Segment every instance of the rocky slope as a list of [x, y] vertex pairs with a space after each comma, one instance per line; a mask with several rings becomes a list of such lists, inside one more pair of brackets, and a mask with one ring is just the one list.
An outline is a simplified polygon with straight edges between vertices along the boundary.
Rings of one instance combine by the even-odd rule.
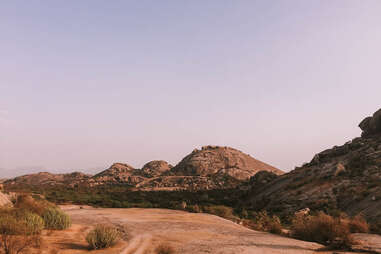
[[369, 220], [381, 222], [381, 109], [371, 117], [367, 118], [360, 123], [360, 127], [363, 131], [362, 137], [356, 138], [340, 146], [336, 146], [319, 153], [307, 164], [288, 173], [278, 177], [266, 184], [254, 188], [247, 202], [255, 209], [264, 209], [285, 214], [307, 207], [311, 209], [331, 211], [342, 210], [352, 215], [363, 213]]
[[42, 173], [23, 176], [4, 182], [6, 186], [35, 185], [42, 186], [47, 185], [66, 184], [70, 186], [77, 186], [81, 185], [94, 186], [112, 184], [127, 185], [134, 189], [145, 190], [204, 190], [233, 188], [248, 180], [262, 170], [278, 175], [282, 174], [282, 171], [273, 167], [235, 149], [227, 147], [205, 146], [200, 150], [196, 149], [182, 160], [179, 164], [174, 167], [165, 161], [159, 160], [149, 162], [144, 165], [142, 169], [138, 169], [123, 163], [115, 163], [109, 168], [93, 176], [89, 176], [81, 173], [63, 174], [58, 174]]

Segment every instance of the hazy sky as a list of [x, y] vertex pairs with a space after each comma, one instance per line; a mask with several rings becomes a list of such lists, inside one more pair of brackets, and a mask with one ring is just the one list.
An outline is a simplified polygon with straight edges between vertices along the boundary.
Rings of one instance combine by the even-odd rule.
[[381, 107], [381, 0], [277, 0], [196, 1], [177, 0], [95, 1], [57, 1], [13, 0], [0, 2], [0, 177], [45, 170], [54, 172], [78, 170], [93, 171], [106, 168], [114, 162], [126, 162], [138, 168], [149, 160], [162, 159], [174, 164], [196, 147], [209, 144], [235, 147], [257, 158], [287, 171], [311, 159], [314, 154], [332, 146], [342, 144], [361, 133], [357, 123]]

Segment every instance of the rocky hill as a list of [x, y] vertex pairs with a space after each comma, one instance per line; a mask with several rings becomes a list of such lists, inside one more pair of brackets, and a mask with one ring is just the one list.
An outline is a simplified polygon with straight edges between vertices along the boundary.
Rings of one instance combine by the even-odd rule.
[[171, 170], [175, 175], [198, 176], [224, 175], [228, 175], [239, 180], [247, 180], [252, 176], [261, 171], [267, 171], [279, 175], [283, 173], [281, 170], [253, 158], [249, 155], [245, 154], [238, 150], [229, 147], [209, 146], [205, 146], [200, 150], [196, 149]]
[[342, 210], [352, 215], [361, 213], [371, 220], [381, 222], [381, 109], [373, 115], [363, 120], [359, 125], [363, 132], [361, 137], [356, 138], [340, 146], [336, 146], [316, 154], [310, 162], [284, 175], [277, 177], [268, 183], [253, 188], [247, 201], [253, 209], [262, 209], [287, 214], [307, 207], [311, 209], [331, 211]]
[[14, 189], [18, 186], [23, 185], [35, 185], [42, 186], [47, 185], [66, 184], [71, 186], [86, 185], [91, 187], [110, 184], [127, 185], [133, 188], [141, 190], [204, 190], [233, 188], [239, 186], [242, 182], [246, 182], [253, 176], [261, 171], [266, 171], [278, 175], [282, 174], [282, 171], [273, 167], [235, 149], [227, 147], [205, 146], [200, 150], [196, 149], [182, 160], [179, 164], [174, 167], [165, 161], [159, 160], [149, 162], [144, 165], [142, 169], [138, 169], [123, 163], [115, 163], [109, 168], [93, 176], [86, 175], [81, 173], [63, 174], [38, 173], [19, 177], [6, 181], [5, 185]]
[[87, 182], [92, 176], [90, 175], [79, 172], [75, 172], [66, 174], [54, 174], [47, 172], [40, 172], [40, 173], [21, 176], [13, 179], [7, 180], [3, 183], [6, 185], [37, 185], [41, 186], [48, 185], [67, 185], [71, 186], [75, 184]]

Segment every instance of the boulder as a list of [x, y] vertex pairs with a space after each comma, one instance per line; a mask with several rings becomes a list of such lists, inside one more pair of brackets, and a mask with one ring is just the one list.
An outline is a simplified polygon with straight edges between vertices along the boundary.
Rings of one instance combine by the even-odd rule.
[[362, 131], [362, 136], [365, 137], [367, 137], [378, 134], [381, 134], [381, 109], [380, 109], [374, 113], [372, 117], [366, 117], [359, 125], [359, 126], [363, 132]]

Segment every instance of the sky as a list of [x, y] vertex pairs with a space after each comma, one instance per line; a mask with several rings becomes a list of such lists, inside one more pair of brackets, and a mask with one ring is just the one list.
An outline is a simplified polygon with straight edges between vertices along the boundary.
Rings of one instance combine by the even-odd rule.
[[0, 178], [42, 171], [59, 172], [83, 171], [92, 173], [108, 168], [113, 162], [124, 162], [140, 169], [147, 161], [161, 159], [175, 164], [194, 149], [206, 145], [231, 146], [287, 172], [309, 160], [318, 152], [346, 142], [362, 134], [357, 123], [381, 107], [381, 0], [260, 0], [223, 1], [219, 0], [152, 0], [120, 1], [76, 0], [60, 1], [14, 0], [0, 2]]

